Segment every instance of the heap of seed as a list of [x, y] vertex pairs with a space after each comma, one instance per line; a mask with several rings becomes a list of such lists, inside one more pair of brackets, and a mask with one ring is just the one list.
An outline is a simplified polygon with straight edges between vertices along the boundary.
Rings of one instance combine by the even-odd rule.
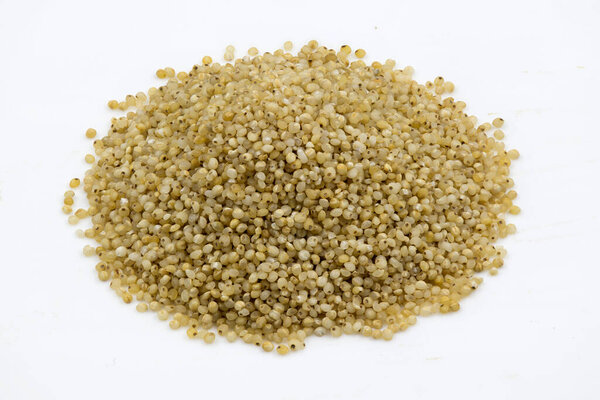
[[[386, 341], [416, 322], [416, 316], [459, 310], [459, 300], [477, 288], [482, 279], [474, 274], [487, 269], [494, 275], [503, 264], [504, 249], [493, 246], [498, 239], [515, 232], [515, 226], [504, 222], [505, 213], [519, 213], [508, 168], [519, 152], [505, 150], [502, 130], [489, 135], [492, 123], [477, 124], [477, 119], [464, 113], [465, 103], [446, 96], [455, 86], [439, 77], [423, 86], [411, 79], [412, 68], [396, 69], [393, 61], [364, 63], [364, 49], [354, 53], [358, 60], [350, 61], [351, 49], [346, 45], [336, 52], [311, 41], [294, 56], [290, 41], [281, 50], [261, 55], [252, 47], [247, 56], [233, 60], [233, 47], [228, 47], [225, 58], [233, 63], [219, 64], [206, 57], [188, 73], [167, 68], [156, 71], [159, 78], [169, 78], [164, 86], [108, 103], [111, 109], [136, 109], [112, 121], [108, 134], [94, 142], [95, 156], [85, 156], [91, 165], [82, 182], [90, 206], [68, 217], [71, 224], [89, 216], [93, 226], [82, 233], [97, 242], [97, 247], [86, 246], [83, 253], [101, 258], [96, 267], [100, 280], [106, 281], [127, 304], [136, 300], [138, 312], [153, 311], [173, 329], [186, 328], [188, 337], [214, 342], [216, 332], [230, 341], [238, 339], [281, 354], [304, 347], [305, 337], [357, 333]], [[70, 215], [75, 192], [67, 191], [63, 211]], [[497, 118], [492, 125], [500, 129], [504, 120]], [[75, 178], [69, 185], [74, 189], [81, 183]], [[92, 139], [96, 132], [90, 129], [85, 135]]]

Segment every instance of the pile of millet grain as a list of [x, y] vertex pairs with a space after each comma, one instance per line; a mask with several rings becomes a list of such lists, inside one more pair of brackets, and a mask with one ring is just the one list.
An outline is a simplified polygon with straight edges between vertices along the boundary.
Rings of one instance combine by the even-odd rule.
[[[415, 323], [417, 316], [458, 311], [460, 299], [472, 292], [482, 280], [474, 274], [486, 270], [496, 275], [506, 251], [493, 243], [515, 231], [515, 225], [505, 223], [504, 215], [519, 213], [509, 167], [519, 152], [505, 149], [502, 130], [502, 119], [478, 125], [476, 117], [465, 114], [465, 103], [447, 96], [455, 86], [441, 77], [422, 85], [411, 79], [413, 68], [396, 69], [394, 61], [364, 63], [364, 49], [352, 52], [348, 45], [335, 52], [312, 41], [292, 55], [290, 41], [273, 53], [260, 54], [252, 47], [246, 57], [235, 59], [233, 46], [227, 48], [224, 66], [206, 57], [188, 73], [161, 68], [155, 75], [167, 80], [163, 86], [107, 103], [111, 109], [135, 110], [113, 120], [107, 135], [94, 141], [95, 155], [84, 156], [90, 167], [82, 181], [75, 178], [69, 184], [74, 190], [82, 183], [90, 207], [72, 212], [75, 191], [66, 191], [63, 209], [72, 225], [90, 217], [92, 228], [77, 231], [79, 236], [94, 239], [98, 246], [85, 246], [83, 254], [100, 257], [95, 270], [127, 304], [136, 301], [138, 312], [153, 311], [173, 329], [186, 328], [188, 336], [212, 343], [217, 333], [230, 341], [241, 340], [281, 354], [303, 348], [306, 337], [355, 333], [386, 341]], [[85, 135], [92, 140], [97, 132], [90, 128]]]

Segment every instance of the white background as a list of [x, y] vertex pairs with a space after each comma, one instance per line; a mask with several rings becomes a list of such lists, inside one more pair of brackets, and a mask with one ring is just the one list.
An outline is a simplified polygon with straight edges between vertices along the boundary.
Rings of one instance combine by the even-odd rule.
[[[600, 2], [596, 1], [326, 1], [153, 1], [47, 2], [0, 0], [0, 399], [62, 399], [176, 398], [271, 399], [486, 398], [597, 399], [600, 390], [599, 251], [599, 183]], [[186, 339], [184, 331], [173, 332], [152, 313], [142, 315], [116, 297], [96, 276], [93, 260], [81, 256], [82, 242], [59, 209], [68, 180], [85, 172], [84, 154], [91, 151], [91, 141], [83, 138], [89, 126], [104, 134], [112, 115], [105, 102], [160, 84], [153, 71], [166, 66], [188, 70], [206, 54], [219, 60], [226, 45], [234, 44], [240, 56], [251, 46], [271, 52], [290, 39], [298, 46], [312, 38], [332, 48], [345, 44], [366, 49], [369, 61], [394, 58], [399, 66], [414, 65], [419, 82], [442, 75], [456, 84], [455, 98], [467, 101], [468, 111], [486, 122], [499, 115], [505, 119], [506, 146], [520, 150], [522, 156], [512, 167], [522, 214], [509, 220], [518, 226], [518, 233], [502, 243], [510, 252], [498, 277], [487, 277], [477, 293], [462, 302], [460, 313], [420, 319], [416, 326], [386, 342], [357, 337], [309, 338], [306, 350], [282, 358], [238, 342], [230, 344], [219, 338], [212, 346]]]

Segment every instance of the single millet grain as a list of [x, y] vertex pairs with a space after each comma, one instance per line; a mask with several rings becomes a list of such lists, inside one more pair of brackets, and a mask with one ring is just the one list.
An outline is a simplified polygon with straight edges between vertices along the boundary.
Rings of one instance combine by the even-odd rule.
[[86, 132], [86, 137], [90, 139], [94, 138], [95, 137], [97, 133], [95, 129], [91, 128], [89, 128]]

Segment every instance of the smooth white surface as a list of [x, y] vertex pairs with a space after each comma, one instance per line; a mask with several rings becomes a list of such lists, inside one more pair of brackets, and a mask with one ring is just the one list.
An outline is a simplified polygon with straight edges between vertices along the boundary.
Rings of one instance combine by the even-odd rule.
[[[0, 0], [0, 399], [62, 399], [176, 398], [271, 399], [486, 398], [597, 399], [600, 388], [600, 327], [597, 297], [600, 274], [598, 251], [600, 144], [598, 128], [600, 77], [600, 3], [596, 1], [401, 2], [397, 1], [243, 1], [45, 2]], [[498, 277], [487, 277], [477, 293], [463, 301], [460, 313], [420, 319], [416, 326], [386, 342], [354, 337], [309, 339], [306, 350], [283, 358], [240, 343], [230, 344], [219, 338], [213, 346], [187, 340], [183, 331], [173, 332], [152, 313], [137, 314], [133, 305], [125, 305], [96, 277], [93, 261], [80, 255], [83, 244], [60, 210], [68, 180], [87, 169], [82, 156], [92, 148], [84, 133], [90, 125], [105, 133], [111, 115], [105, 102], [160, 84], [153, 74], [157, 68], [168, 66], [188, 70], [206, 54], [219, 59], [228, 43], [235, 45], [239, 56], [251, 45], [270, 52], [290, 39], [298, 46], [313, 38], [330, 47], [345, 44], [366, 49], [370, 60], [396, 59], [400, 66], [413, 65], [421, 83], [441, 74], [456, 84], [455, 98], [467, 101], [469, 112], [489, 121], [499, 114], [505, 119], [506, 144], [523, 155], [512, 167], [523, 213], [509, 220], [518, 226], [518, 234], [501, 243], [510, 251]]]

